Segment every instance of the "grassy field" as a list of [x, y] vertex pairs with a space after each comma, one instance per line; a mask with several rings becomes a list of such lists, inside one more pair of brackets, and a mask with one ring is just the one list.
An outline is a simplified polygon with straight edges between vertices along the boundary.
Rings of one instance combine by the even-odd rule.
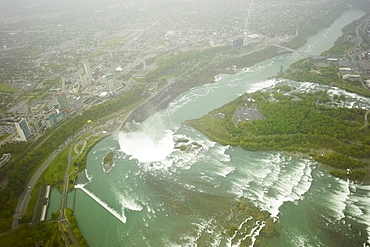
[[29, 222], [31, 220], [32, 216], [33, 209], [37, 202], [38, 194], [40, 186], [38, 185], [36, 185], [33, 190], [32, 190], [30, 199], [28, 204], [27, 209], [22, 219], [24, 221]]
[[55, 158], [44, 172], [36, 184], [31, 194], [30, 200], [24, 217], [26, 219], [31, 219], [33, 208], [36, 203], [38, 192], [40, 186], [46, 184], [46, 185], [57, 186], [57, 188], [60, 192], [62, 189], [62, 185], [65, 171], [68, 160], [68, 155], [69, 145], [63, 150], [62, 150], [56, 158]]
[[[219, 117], [216, 115], [216, 111], [206, 115], [198, 119], [190, 120], [186, 121], [186, 124], [192, 126], [200, 131], [211, 139], [216, 141], [220, 143], [221, 144], [226, 145], [230, 144], [230, 139], [233, 137], [227, 133], [229, 132], [223, 130], [223, 120]], [[236, 146], [238, 142], [235, 142]]]
[[57, 184], [62, 184], [67, 164], [68, 164], [68, 156], [69, 148], [69, 144], [66, 148], [61, 151], [51, 163], [47, 169], [45, 170], [38, 183], [39, 185], [46, 184], [51, 185], [53, 186], [58, 185], [57, 187], [61, 192], [62, 186]]
[[100, 119], [105, 122], [106, 122], [110, 120], [115, 118], [117, 116], [115, 115], [112, 115], [108, 116], [104, 118]]
[[78, 139], [81, 141], [88, 137], [92, 135], [94, 133], [87, 133]]
[[15, 241], [17, 240], [18, 236], [18, 232], [16, 231], [9, 231], [9, 232], [0, 237], [0, 241], [2, 246], [12, 246]]
[[20, 90], [19, 88], [12, 88], [11, 85], [13, 83], [0, 83], [0, 91], [3, 92], [8, 92], [12, 93], [16, 92]]
[[0, 137], [0, 141], [2, 141], [6, 139], [10, 134], [4, 134]]

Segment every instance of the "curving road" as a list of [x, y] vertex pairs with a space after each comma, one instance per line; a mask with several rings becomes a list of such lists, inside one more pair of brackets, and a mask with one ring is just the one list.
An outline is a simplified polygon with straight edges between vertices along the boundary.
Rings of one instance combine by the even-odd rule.
[[28, 182], [26, 187], [22, 193], [18, 201], [18, 202], [13, 218], [12, 227], [11, 225], [12, 230], [18, 229], [19, 225], [19, 221], [24, 215], [27, 209], [28, 204], [31, 196], [31, 193], [34, 188], [34, 187], [41, 176], [45, 170], [55, 158], [61, 150], [62, 150], [71, 142], [73, 138], [72, 139], [71, 137], [67, 139], [65, 143], [60, 146], [57, 151], [53, 152], [48, 158], [39, 168], [33, 175], [29, 182]]
[[26, 211], [30, 197], [31, 197], [31, 193], [35, 185], [40, 177], [44, 171], [54, 159], [56, 157], [56, 153], [53, 153], [41, 166], [34, 174], [28, 183], [25, 189], [22, 193], [18, 202], [14, 216], [13, 215], [12, 230], [18, 229], [19, 225], [19, 220], [22, 218]]
[[354, 48], [359, 47], [360, 49], [362, 42], [362, 38], [360, 34], [359, 35], [359, 31], [360, 27], [370, 20], [370, 16], [368, 17], [362, 22], [358, 25], [355, 32], [356, 32], [357, 41], [354, 47]]

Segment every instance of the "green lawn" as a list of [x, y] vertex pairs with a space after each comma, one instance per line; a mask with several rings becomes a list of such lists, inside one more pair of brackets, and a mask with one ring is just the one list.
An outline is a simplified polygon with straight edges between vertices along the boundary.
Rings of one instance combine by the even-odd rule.
[[13, 88], [9, 86], [13, 83], [0, 83], [0, 91], [3, 92], [9, 92], [11, 93], [16, 92], [20, 90], [19, 88]]
[[38, 184], [46, 184], [51, 185], [53, 186], [63, 182], [63, 179], [68, 161], [69, 144], [65, 149], [61, 151], [44, 172], [42, 176], [40, 178]]
[[0, 137], [0, 141], [2, 141], [6, 139], [10, 134], [4, 134]]

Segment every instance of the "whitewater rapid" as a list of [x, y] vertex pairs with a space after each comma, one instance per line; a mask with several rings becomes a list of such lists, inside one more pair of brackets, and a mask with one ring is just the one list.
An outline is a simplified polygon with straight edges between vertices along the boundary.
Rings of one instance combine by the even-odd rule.
[[[236, 201], [249, 200], [257, 207], [270, 213], [277, 225], [280, 237], [271, 241], [272, 246], [336, 246], [347, 243], [364, 243], [370, 239], [370, 187], [332, 178], [321, 165], [306, 157], [288, 155], [278, 152], [251, 152], [235, 147], [219, 145], [192, 128], [181, 124], [186, 120], [200, 117], [232, 100], [245, 92], [252, 92], [263, 88], [292, 83], [299, 91], [320, 90], [321, 85], [310, 83], [297, 83], [281, 79], [265, 79], [276, 75], [281, 65], [287, 68], [291, 63], [300, 59], [299, 55], [292, 55], [269, 60], [235, 74], [217, 76], [215, 83], [194, 88], [175, 99], [166, 110], [157, 113], [139, 125], [137, 131], [109, 137], [96, 145], [89, 154], [87, 164], [89, 180], [81, 181], [81, 185], [77, 185], [76, 212], [80, 228], [91, 246], [119, 246], [123, 243], [130, 246], [203, 246], [225, 246], [240, 245], [243, 240], [250, 239], [252, 246], [260, 236], [264, 223], [259, 220], [250, 226], [251, 232], [242, 238], [237, 234], [225, 237], [225, 228], [232, 223], [238, 231], [251, 221], [250, 217], [244, 216], [231, 223], [230, 211]], [[338, 36], [343, 25], [320, 32], [317, 37], [302, 49], [318, 54], [330, 47], [331, 43], [325, 43], [325, 39], [336, 36], [330, 32], [337, 28]], [[366, 108], [369, 100], [333, 87], [327, 92], [331, 95], [345, 95], [347, 102], [338, 102], [339, 106]], [[109, 174], [105, 173], [102, 168], [104, 156], [111, 150], [116, 150], [113, 159], [114, 166]], [[184, 145], [191, 147], [183, 151], [177, 147]], [[356, 13], [356, 19], [364, 13]], [[107, 217], [106, 212], [110, 213], [113, 217]]]

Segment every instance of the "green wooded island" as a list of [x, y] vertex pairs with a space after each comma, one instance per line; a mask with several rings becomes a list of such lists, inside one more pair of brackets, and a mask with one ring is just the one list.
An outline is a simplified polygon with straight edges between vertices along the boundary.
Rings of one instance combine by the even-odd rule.
[[108, 173], [111, 169], [113, 164], [113, 160], [112, 162], [114, 152], [113, 151], [109, 151], [111, 152], [108, 152], [104, 158], [103, 164], [103, 168], [106, 173]]

